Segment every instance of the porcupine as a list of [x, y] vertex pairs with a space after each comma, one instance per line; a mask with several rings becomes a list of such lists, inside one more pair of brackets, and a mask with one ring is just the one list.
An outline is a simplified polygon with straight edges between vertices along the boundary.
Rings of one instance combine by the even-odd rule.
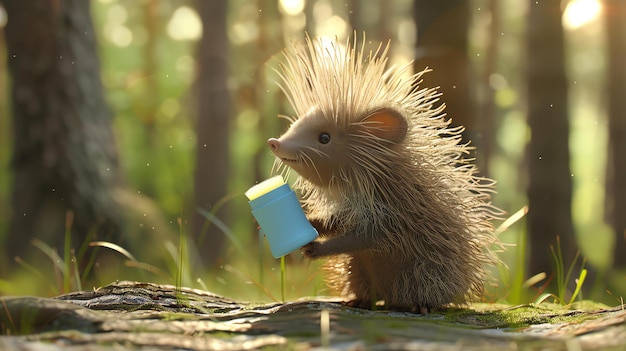
[[325, 265], [328, 285], [342, 295], [351, 297], [350, 305], [370, 309], [381, 299], [387, 309], [426, 312], [448, 304], [461, 305], [478, 296], [483, 288], [484, 266], [498, 260], [488, 246], [497, 243], [491, 222], [500, 211], [489, 203], [494, 181], [477, 176], [477, 168], [466, 155], [472, 148], [461, 141], [462, 127], [450, 127], [450, 120], [445, 117], [443, 105], [435, 106], [441, 95], [436, 88], [420, 88], [421, 75], [429, 70], [410, 75], [410, 64], [387, 67], [389, 45], [380, 44], [375, 52], [365, 50], [365, 37], [359, 47], [356, 35], [343, 46], [336, 40], [329, 44], [321, 38], [307, 39], [305, 45], [295, 43], [284, 51], [277, 70], [282, 81], [279, 85], [287, 97], [296, 114], [287, 132], [278, 139], [270, 138], [267, 143], [274, 154], [279, 169], [296, 171], [299, 176], [294, 185], [299, 191], [305, 214], [321, 236], [301, 249], [306, 258], [329, 258]]

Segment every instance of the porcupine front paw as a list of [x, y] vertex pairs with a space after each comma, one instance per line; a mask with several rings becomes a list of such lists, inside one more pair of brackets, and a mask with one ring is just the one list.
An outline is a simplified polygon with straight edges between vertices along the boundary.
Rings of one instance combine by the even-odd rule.
[[301, 248], [301, 252], [304, 257], [311, 259], [319, 258], [320, 256], [319, 250], [320, 246], [320, 243], [316, 241], [312, 241]]

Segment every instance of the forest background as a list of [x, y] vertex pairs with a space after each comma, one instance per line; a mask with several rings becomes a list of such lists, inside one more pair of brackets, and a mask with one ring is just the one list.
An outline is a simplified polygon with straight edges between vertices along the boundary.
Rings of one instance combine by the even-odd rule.
[[[18, 0], [2, 0], [0, 15], [0, 239], [0, 293], [51, 295], [83, 287], [96, 287], [114, 280], [143, 280], [199, 287], [236, 298], [263, 300], [326, 294], [318, 264], [303, 261], [297, 253], [287, 257], [287, 276], [282, 280], [280, 262], [270, 257], [266, 243], [259, 235], [243, 193], [252, 185], [270, 176], [273, 159], [264, 142], [285, 130], [288, 124], [276, 116], [293, 114], [277, 84], [275, 56], [292, 40], [303, 40], [305, 32], [345, 42], [356, 31], [358, 39], [365, 30], [372, 50], [391, 39], [391, 63], [414, 62], [415, 71], [432, 66], [422, 86], [440, 86], [451, 119], [466, 126], [465, 138], [472, 139], [481, 173], [499, 181], [493, 203], [518, 220], [499, 235], [508, 248], [501, 256], [508, 267], [494, 270], [486, 301], [530, 302], [562, 280], [571, 293], [584, 266], [588, 271], [584, 296], [617, 305], [626, 291], [626, 100], [623, 95], [626, 82], [626, 4], [620, 0], [561, 0], [333, 1], [327, 0], [233, 1], [113, 0], [37, 2]], [[569, 280], [560, 272], [574, 266]]]

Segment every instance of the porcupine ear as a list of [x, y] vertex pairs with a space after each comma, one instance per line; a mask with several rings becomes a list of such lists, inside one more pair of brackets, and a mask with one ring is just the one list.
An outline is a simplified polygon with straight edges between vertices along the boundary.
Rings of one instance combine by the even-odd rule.
[[405, 118], [399, 113], [390, 109], [380, 109], [364, 117], [359, 124], [364, 130], [367, 133], [396, 144], [402, 141], [407, 134], [408, 124]]

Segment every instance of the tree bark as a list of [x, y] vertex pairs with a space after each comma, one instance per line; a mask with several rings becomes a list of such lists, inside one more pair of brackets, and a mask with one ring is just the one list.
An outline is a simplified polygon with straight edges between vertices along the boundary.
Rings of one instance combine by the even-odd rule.
[[569, 150], [568, 145], [569, 131], [567, 97], [568, 88], [564, 65], [564, 46], [561, 19], [561, 0], [545, 0], [538, 2], [531, 0], [529, 4], [527, 39], [528, 121], [532, 135], [527, 151], [529, 182], [527, 191], [529, 207], [527, 222], [529, 245], [529, 256], [527, 274], [531, 276], [540, 272], [553, 273], [554, 262], [550, 249], [551, 244], [556, 250], [556, 238], [560, 236], [560, 243], [564, 258], [563, 262], [567, 268], [572, 263], [576, 248], [571, 212], [572, 183], [569, 162]]
[[466, 129], [466, 137], [470, 139], [476, 137], [478, 133], [475, 121], [475, 110], [470, 97], [471, 86], [470, 75], [470, 63], [468, 57], [468, 36], [470, 17], [469, 0], [442, 0], [438, 1], [420, 0], [414, 0], [414, 17], [417, 27], [417, 45], [414, 65], [416, 73], [428, 67], [434, 70], [423, 76], [423, 87], [434, 87], [438, 86], [443, 94], [442, 102], [446, 104], [446, 113], [451, 118], [454, 125], [463, 125]]
[[211, 212], [224, 221], [225, 211], [214, 213], [220, 209], [220, 200], [224, 200], [227, 194], [227, 182], [229, 174], [229, 131], [230, 101], [227, 83], [229, 69], [228, 60], [227, 14], [228, 4], [227, 0], [196, 0], [196, 8], [203, 24], [203, 34], [198, 46], [196, 55], [198, 71], [195, 89], [197, 105], [197, 141], [194, 186], [195, 203], [192, 220], [192, 236], [198, 249], [201, 253], [202, 263], [211, 265], [216, 262], [224, 247], [224, 233], [211, 221], [197, 213], [196, 209], [200, 208]]
[[613, 254], [613, 267], [618, 268], [626, 268], [626, 100], [623, 95], [626, 90], [626, 42], [624, 38], [626, 34], [626, 3], [622, 0], [605, 0], [606, 26], [608, 53], [607, 87], [608, 93], [608, 143], [609, 147], [607, 167], [607, 184], [606, 191], [608, 219], [613, 228], [616, 237]]
[[122, 217], [111, 191], [119, 184], [118, 158], [111, 126], [111, 114], [104, 99], [94, 30], [90, 13], [90, 2], [80, 0], [44, 1], [3, 0], [9, 20], [5, 32], [7, 42], [8, 66], [11, 77], [11, 95], [13, 134], [12, 167], [13, 172], [12, 201], [13, 213], [6, 248], [11, 257], [23, 254], [33, 237], [59, 248], [63, 248], [66, 212], [73, 212], [73, 220], [71, 224], [72, 246], [78, 249], [92, 232], [102, 239], [116, 240], [119, 236]]

